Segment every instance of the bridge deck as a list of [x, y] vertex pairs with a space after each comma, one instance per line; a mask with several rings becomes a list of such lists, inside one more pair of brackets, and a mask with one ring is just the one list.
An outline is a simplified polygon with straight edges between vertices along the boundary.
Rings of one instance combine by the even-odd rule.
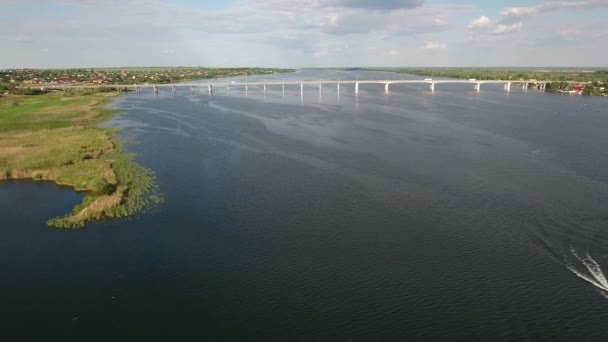
[[[332, 84], [336, 85], [341, 84], [402, 84], [470, 84], [474, 85], [479, 84], [518, 84], [537, 83], [541, 84], [546, 83], [552, 83], [548, 80], [458, 80], [451, 79], [447, 80], [279, 80], [257, 81], [230, 81], [214, 82], [210, 80], [206, 82], [188, 83], [143, 84], [96, 84], [92, 85], [88, 84], [82, 85], [56, 84], [45, 84], [44, 86], [50, 87], [57, 86], [65, 88], [96, 88], [101, 87], [124, 88], [168, 87], [207, 87], [210, 85], [214, 87], [243, 86], [251, 86], [294, 85], [323, 85]], [[580, 82], [568, 81], [568, 83], [585, 84], [585, 82]]]

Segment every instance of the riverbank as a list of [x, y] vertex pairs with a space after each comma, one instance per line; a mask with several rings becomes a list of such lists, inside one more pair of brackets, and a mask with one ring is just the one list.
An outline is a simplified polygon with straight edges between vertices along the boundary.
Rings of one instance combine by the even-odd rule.
[[129, 216], [142, 211], [151, 203], [157, 201], [153, 173], [134, 162], [133, 155], [125, 153], [119, 140], [115, 135], [116, 129], [97, 127], [99, 123], [109, 120], [121, 112], [105, 107], [119, 93], [111, 93], [67, 96], [61, 93], [50, 93], [45, 95], [31, 96], [13, 96], [0, 98], [0, 180], [13, 179], [32, 179], [40, 181], [52, 181], [58, 184], [68, 186], [87, 194], [83, 202], [63, 217], [51, 218], [47, 223], [52, 227], [70, 228], [83, 227], [86, 222], [99, 219]]
[[49, 85], [61, 87], [66, 86], [79, 86], [86, 85], [105, 86], [110, 88], [114, 85], [160, 84], [177, 83], [183, 81], [257, 75], [266, 75], [280, 73], [293, 72], [293, 69], [258, 68], [234, 68], [170, 67], [157, 67], [153, 68], [116, 68], [82, 69], [77, 68], [67, 69], [14, 69], [0, 70], [0, 94], [36, 95], [45, 92], [42, 88]]
[[547, 81], [551, 81], [546, 84], [546, 91], [550, 92], [585, 95], [602, 96], [608, 95], [608, 70], [603, 69], [599, 70], [577, 69], [565, 69], [555, 68], [551, 69], [521, 68], [510, 69], [506, 68], [366, 68], [365, 70], [400, 73], [428, 77], [443, 77], [459, 79], [494, 80], [531, 80], [530, 87], [539, 87]]

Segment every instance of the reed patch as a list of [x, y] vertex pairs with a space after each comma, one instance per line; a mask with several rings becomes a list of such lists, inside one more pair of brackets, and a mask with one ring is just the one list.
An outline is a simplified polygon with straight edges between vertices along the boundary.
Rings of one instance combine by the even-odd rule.
[[49, 226], [65, 228], [83, 227], [86, 222], [94, 220], [130, 216], [140, 212], [160, 200], [155, 184], [153, 172], [136, 163], [133, 155], [125, 153], [119, 140], [115, 135], [115, 129], [97, 127], [98, 123], [107, 120], [120, 112], [105, 107], [115, 94], [94, 94], [83, 96], [65, 96], [65, 94], [55, 93], [46, 95], [0, 98], [0, 180], [11, 179], [31, 179], [39, 181], [53, 181], [58, 184], [70, 186], [77, 190], [87, 194], [82, 203], [64, 216], [48, 220]]

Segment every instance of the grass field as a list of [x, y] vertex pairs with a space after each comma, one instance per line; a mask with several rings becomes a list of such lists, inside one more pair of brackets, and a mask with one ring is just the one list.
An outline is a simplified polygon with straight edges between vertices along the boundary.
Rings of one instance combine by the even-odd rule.
[[83, 202], [70, 213], [63, 217], [49, 219], [48, 224], [52, 226], [70, 228], [83, 226], [88, 221], [109, 217], [120, 217], [132, 215], [145, 209], [151, 200], [156, 200], [153, 174], [133, 161], [133, 156], [123, 153], [121, 146], [113, 135], [115, 130], [97, 127], [98, 123], [108, 120], [119, 112], [105, 107], [115, 94], [98, 94], [82, 96], [66, 96], [60, 93], [53, 93], [44, 95], [21, 97], [8, 97], [0, 98], [0, 180], [11, 179], [28, 179], [52, 181], [88, 193]]

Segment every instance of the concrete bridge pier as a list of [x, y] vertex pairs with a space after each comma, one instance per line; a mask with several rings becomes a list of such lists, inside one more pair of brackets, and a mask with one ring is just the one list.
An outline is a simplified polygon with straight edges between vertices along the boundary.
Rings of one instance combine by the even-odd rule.
[[300, 85], [300, 89], [301, 91], [300, 94], [302, 98], [304, 94], [304, 84], [302, 83]]
[[322, 83], [319, 83], [319, 96], [323, 95], [322, 94]]
[[263, 92], [265, 96], [267, 92], [267, 86], [265, 82], [263, 86]]
[[389, 83], [385, 83], [385, 93], [388, 94], [389, 92]]
[[245, 85], [245, 95], [248, 96], [248, 85]]
[[154, 86], [153, 89], [155, 94], [158, 94], [159, 90], [157, 86]]
[[172, 91], [175, 95], [176, 91], [176, 87], [174, 86], [172, 86]]
[[359, 94], [359, 82], [356, 82], [355, 85], [355, 94]]
[[431, 82], [430, 84], [430, 88], [431, 92], [434, 92], [435, 90], [435, 82]]
[[475, 85], [475, 88], [474, 89], [478, 92], [479, 92], [481, 87], [481, 83], [479, 82], [478, 81]]
[[227, 93], [229, 96], [230, 92], [230, 85], [225, 86], [227, 87]]
[[511, 88], [511, 82], [508, 82], [504, 87], [505, 91], [510, 92]]
[[195, 87], [191, 86], [190, 87], [191, 94], [195, 93], [194, 92], [194, 88]]
[[282, 96], [285, 97], [285, 85], [283, 82], [282, 87]]
[[340, 93], [340, 83], [338, 83], [337, 86], [337, 94], [339, 97]]
[[213, 87], [210, 83], [208, 86], [208, 91], [209, 95], [212, 95], [213, 93]]

